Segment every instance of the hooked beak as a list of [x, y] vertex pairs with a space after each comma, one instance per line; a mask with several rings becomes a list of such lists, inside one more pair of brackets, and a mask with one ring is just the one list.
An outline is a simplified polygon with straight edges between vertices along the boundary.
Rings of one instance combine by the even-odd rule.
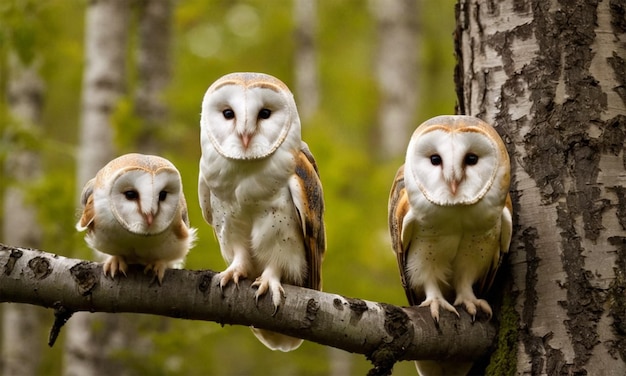
[[248, 133], [244, 133], [240, 135], [242, 142], [243, 145], [245, 149], [247, 149], [250, 141], [251, 136]]
[[450, 186], [450, 190], [453, 196], [455, 196], [458, 188], [459, 182], [458, 180], [454, 179], [450, 182], [449, 188]]
[[151, 226], [153, 222], [154, 216], [152, 212], [145, 214], [146, 224], [147, 222], [148, 227], [150, 227]]

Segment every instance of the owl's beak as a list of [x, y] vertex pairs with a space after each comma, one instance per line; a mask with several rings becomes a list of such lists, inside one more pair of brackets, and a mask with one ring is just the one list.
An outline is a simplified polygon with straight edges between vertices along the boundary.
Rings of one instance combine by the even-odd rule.
[[150, 212], [145, 215], [146, 222], [149, 228], [152, 224], [154, 219], [154, 217], [153, 213]]
[[241, 137], [242, 143], [245, 149], [247, 149], [250, 141], [251, 136], [247, 133], [242, 133], [240, 137]]
[[457, 190], [458, 188], [459, 182], [455, 179], [453, 179], [450, 183], [450, 190], [453, 196], [456, 195]]

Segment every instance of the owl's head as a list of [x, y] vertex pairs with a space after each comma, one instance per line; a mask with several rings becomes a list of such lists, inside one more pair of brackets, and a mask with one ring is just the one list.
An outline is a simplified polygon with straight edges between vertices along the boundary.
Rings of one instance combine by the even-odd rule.
[[290, 134], [295, 137], [300, 135], [300, 123], [293, 95], [284, 83], [270, 75], [258, 73], [233, 73], [222, 77], [212, 84], [205, 94], [202, 105], [201, 128], [203, 136], [207, 136], [218, 153], [227, 158], [241, 160], [261, 159], [273, 154]]
[[492, 186], [497, 185], [498, 190], [508, 191], [509, 177], [509, 158], [504, 143], [494, 128], [481, 120], [470, 116], [438, 116], [423, 123], [415, 131], [409, 143], [406, 158], [406, 167], [423, 195], [433, 204], [446, 206], [453, 205], [471, 205], [482, 199]]
[[110, 179], [104, 192], [108, 198], [110, 209], [118, 223], [128, 231], [135, 234], [148, 235], [154, 235], [162, 233], [170, 226], [177, 215], [183, 194], [181, 178], [177, 169], [168, 160], [155, 156], [136, 154], [127, 154], [111, 162], [116, 168], [107, 165], [111, 171]]

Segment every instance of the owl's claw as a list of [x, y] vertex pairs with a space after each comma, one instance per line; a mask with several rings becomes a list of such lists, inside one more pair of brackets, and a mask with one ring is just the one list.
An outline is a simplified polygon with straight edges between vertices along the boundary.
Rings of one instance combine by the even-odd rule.
[[165, 270], [167, 270], [167, 263], [160, 261], [155, 261], [154, 263], [150, 263], [146, 265], [144, 270], [144, 274], [146, 274], [150, 271], [153, 271], [153, 275], [154, 275], [152, 280], [151, 283], [156, 280], [161, 287], [164, 276]]
[[455, 313], [459, 317], [460, 317], [459, 313], [454, 306], [447, 302], [444, 298], [438, 297], [433, 297], [435, 298], [430, 298], [421, 303], [418, 307], [430, 307], [431, 316], [436, 321], [434, 322], [439, 323], [439, 310], [440, 306], [446, 310]]
[[278, 278], [271, 276], [269, 277], [262, 275], [252, 283], [252, 287], [257, 289], [255, 295], [255, 299], [258, 306], [258, 299], [267, 292], [270, 291], [272, 300], [274, 307], [273, 316], [277, 313], [283, 297], [285, 296], [284, 290]]
[[119, 256], [109, 256], [103, 265], [103, 272], [105, 276], [110, 276], [114, 280], [116, 273], [120, 272], [125, 276], [127, 276], [126, 271], [127, 273], [128, 266], [123, 257]]
[[478, 309], [482, 310], [484, 312], [488, 315], [488, 319], [491, 319], [493, 313], [491, 308], [487, 301], [483, 299], [479, 299], [475, 297], [471, 297], [467, 298], [458, 297], [455, 301], [455, 305], [463, 304], [466, 310], [472, 317], [472, 322], [474, 322]]
[[221, 290], [232, 280], [235, 284], [236, 288], [238, 288], [239, 280], [242, 279], [247, 278], [247, 273], [245, 269], [240, 267], [232, 263], [227, 269], [220, 273], [219, 286]]

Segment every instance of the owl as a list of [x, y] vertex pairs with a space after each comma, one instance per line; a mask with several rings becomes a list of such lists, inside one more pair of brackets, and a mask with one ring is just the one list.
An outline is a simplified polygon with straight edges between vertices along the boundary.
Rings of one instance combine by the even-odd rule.
[[[510, 177], [509, 159], [504, 143], [492, 127], [479, 119], [468, 116], [438, 116], [420, 125], [412, 135], [407, 149], [405, 163], [397, 172], [390, 194], [388, 217], [393, 249], [396, 254], [402, 282], [409, 304], [429, 308], [433, 319], [438, 323], [440, 308], [458, 314], [455, 305], [463, 305], [472, 318], [481, 310], [491, 317], [492, 311], [486, 300], [477, 298], [473, 290], [475, 284], [481, 294], [489, 289], [503, 256], [508, 250], [512, 233], [512, 207], [509, 193]], [[463, 373], [469, 371], [471, 364], [463, 371], [430, 361], [420, 362], [416, 364], [421, 375]]]
[[166, 269], [180, 266], [196, 238], [196, 230], [190, 227], [180, 174], [174, 165], [167, 160], [157, 156], [132, 153], [121, 156], [111, 161], [98, 172], [95, 177], [87, 182], [81, 194], [82, 214], [76, 226], [78, 231], [86, 231], [85, 240], [92, 249], [109, 255], [103, 265], [104, 274], [113, 277], [119, 272], [126, 274], [128, 264], [140, 264], [145, 266], [145, 272], [151, 271], [161, 285]]
[[[269, 293], [276, 313], [284, 296], [283, 283], [321, 290], [321, 266], [325, 250], [324, 205], [322, 188], [316, 163], [308, 147], [301, 139], [301, 125], [293, 96], [285, 84], [273, 76], [257, 73], [232, 73], [220, 78], [208, 88], [202, 103], [201, 120], [201, 155], [199, 180], [199, 199], [204, 219], [212, 226], [220, 245], [221, 254], [229, 266], [219, 275], [219, 284], [222, 288], [232, 281], [236, 284], [243, 278], [253, 279], [256, 300]], [[251, 328], [258, 339], [272, 350], [291, 351], [301, 344], [302, 340], [263, 330]]]

